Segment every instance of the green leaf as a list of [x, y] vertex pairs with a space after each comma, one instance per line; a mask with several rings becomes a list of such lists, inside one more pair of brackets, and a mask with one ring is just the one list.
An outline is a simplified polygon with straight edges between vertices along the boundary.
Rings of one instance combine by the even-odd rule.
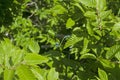
[[50, 10], [53, 12], [53, 16], [56, 16], [58, 14], [62, 14], [66, 12], [66, 9], [61, 5], [56, 5]]
[[[3, 72], [3, 68], [0, 68], [0, 76]], [[0, 63], [0, 65], [1, 65], [1, 64]]]
[[[35, 76], [38, 80], [44, 80], [43, 76], [38, 72], [38, 70], [32, 68], [31, 70]], [[42, 72], [42, 74], [43, 74], [43, 73]]]
[[58, 80], [58, 76], [59, 76], [58, 72], [55, 71], [55, 68], [51, 68], [48, 74], [47, 79], [50, 80]]
[[119, 22], [115, 24], [114, 25], [112, 29], [114, 31], [118, 31], [120, 28], [120, 22]]
[[[0, 64], [4, 64], [4, 59], [3, 61], [4, 54], [1, 54], [0, 52]], [[1, 49], [0, 48], [0, 50], [1, 50]]]
[[118, 53], [117, 52], [115, 56], [120, 62], [120, 52], [119, 52]]
[[82, 52], [81, 50], [80, 54], [84, 54], [87, 53], [87, 49], [89, 41], [87, 38], [84, 38], [83, 47]]
[[47, 74], [48, 76], [49, 69], [41, 68], [39, 66], [35, 66], [31, 68], [31, 70], [35, 76], [38, 80], [46, 80], [47, 78]]
[[29, 44], [29, 48], [31, 51], [31, 52], [35, 53], [39, 53], [40, 48], [38, 42], [31, 40], [30, 40]]
[[99, 68], [98, 69], [98, 74], [100, 78], [100, 80], [108, 80], [108, 77], [105, 71]]
[[14, 73], [15, 71], [11, 69], [7, 69], [7, 67], [4, 71], [4, 80], [13, 80], [14, 76]]
[[69, 40], [65, 43], [64, 48], [64, 49], [73, 45], [82, 40], [83, 40], [83, 37], [77, 37], [77, 36], [73, 34], [70, 39], [67, 39]]
[[71, 27], [75, 25], [75, 21], [70, 18], [69, 18], [66, 23], [66, 27], [67, 29], [71, 28], [73, 28]]
[[115, 23], [112, 29], [112, 30], [111, 34], [118, 38], [119, 40], [120, 38], [120, 30], [119, 32], [120, 26], [120, 22], [116, 22], [118, 23]]
[[93, 29], [91, 25], [90, 26], [90, 21], [88, 19], [87, 23], [86, 28], [89, 35], [92, 36], [94, 35]]
[[[11, 55], [15, 50], [15, 48], [12, 43], [8, 38], [5, 38], [3, 42], [2, 40], [0, 45], [1, 49], [0, 47], [0, 53], [3, 54], [10, 56], [11, 56]], [[8, 53], [8, 51], [9, 51], [9, 52]]]
[[2, 59], [1, 61], [0, 59], [0, 62], [4, 63], [4, 66], [9, 67], [12, 65], [13, 65], [11, 59], [13, 54], [16, 53], [17, 48], [14, 46], [13, 45], [11, 41], [9, 39], [5, 38], [4, 41], [1, 41], [0, 48], [0, 53], [1, 55], [0, 56], [2, 56], [1, 60]]
[[95, 7], [96, 3], [96, 0], [79, 0], [82, 4], [88, 7]]
[[116, 56], [114, 55], [120, 52], [120, 45], [115, 45], [111, 47], [110, 50], [107, 51], [106, 56], [107, 59], [112, 59], [112, 58]]
[[95, 55], [90, 53], [86, 53], [86, 54], [81, 55], [80, 59], [96, 59], [96, 56]]
[[103, 67], [108, 68], [114, 68], [115, 66], [116, 65], [108, 60], [100, 58], [99, 60], [100, 62], [103, 66]]
[[85, 12], [85, 11], [79, 3], [74, 3], [76, 4], [72, 4], [74, 5], [80, 9], [84, 14]]
[[93, 20], [96, 20], [96, 16], [97, 17], [95, 13], [96, 12], [90, 11], [86, 11], [86, 14], [85, 12], [84, 16]]
[[46, 63], [49, 59], [46, 57], [42, 56], [38, 54], [27, 54], [24, 59], [25, 62], [30, 65], [30, 64], [33, 65], [37, 64]]
[[113, 12], [110, 10], [106, 11], [104, 11], [100, 13], [101, 20], [102, 19], [108, 18], [108, 16]]
[[106, 8], [106, 0], [96, 0], [96, 7], [99, 12], [104, 11]]
[[21, 80], [36, 80], [35, 76], [34, 75], [28, 66], [23, 65], [19, 65], [21, 66], [17, 67], [16, 72], [17, 70], [17, 74], [20, 79]]
[[[76, 64], [78, 66], [82, 65], [78, 62], [80, 61], [78, 61], [66, 58], [62, 58], [64, 59], [61, 59], [61, 63], [62, 63], [66, 66], [72, 67], [76, 67]], [[74, 65], [73, 66], [73, 64], [74, 64]], [[57, 66], [57, 65], [56, 64], [56, 66]]]
[[18, 65], [23, 59], [25, 52], [24, 50], [20, 50], [19, 47], [12, 55], [12, 62], [14, 65]]
[[54, 37], [55, 36], [55, 32], [52, 30], [48, 30], [48, 33], [52, 36]]

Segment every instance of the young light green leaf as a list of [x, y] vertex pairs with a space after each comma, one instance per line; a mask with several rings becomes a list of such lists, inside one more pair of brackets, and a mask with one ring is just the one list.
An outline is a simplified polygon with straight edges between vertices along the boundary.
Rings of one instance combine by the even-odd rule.
[[[5, 38], [3, 42], [2, 40], [0, 45], [1, 49], [0, 47], [0, 53], [3, 54], [8, 55], [6, 56], [11, 56], [12, 54], [15, 50], [15, 48], [12, 43], [8, 38]], [[9, 50], [9, 54], [8, 52]]]
[[115, 45], [111, 47], [110, 50], [107, 51], [106, 56], [107, 59], [112, 59], [112, 58], [116, 56], [114, 55], [120, 52], [120, 45]]
[[119, 33], [120, 26], [120, 22], [116, 23], [115, 23], [112, 29], [112, 30], [111, 34], [120, 39], [120, 31]]
[[88, 7], [95, 7], [96, 3], [96, 0], [79, 0], [82, 4]]
[[118, 53], [117, 52], [115, 56], [120, 62], [120, 52], [119, 52]]
[[37, 67], [33, 66], [35, 67], [31, 67], [31, 70], [37, 79], [38, 80], [46, 80], [47, 78], [47, 77], [49, 70], [44, 68], [42, 68], [35, 66]]
[[34, 75], [28, 66], [23, 65], [19, 65], [21, 66], [17, 67], [16, 71], [17, 75], [20, 79], [21, 80], [36, 80], [35, 76]]
[[46, 57], [42, 56], [38, 54], [27, 54], [24, 59], [24, 60], [27, 64], [31, 64], [32, 65], [44, 63], [48, 61], [49, 59]]
[[0, 68], [0, 76], [2, 74], [4, 70], [2, 69], [4, 68]]
[[4, 80], [13, 80], [14, 76], [14, 73], [15, 71], [11, 69], [11, 70], [6, 68], [4, 71]]
[[96, 56], [95, 55], [90, 53], [86, 53], [86, 54], [81, 55], [80, 59], [96, 59]]
[[56, 16], [58, 14], [62, 14], [66, 12], [66, 9], [61, 5], [56, 5], [50, 10], [53, 12], [53, 16]]
[[111, 10], [107, 10], [109, 11], [104, 11], [100, 13], [101, 20], [102, 19], [104, 19], [108, 17], [112, 12]]
[[87, 53], [87, 49], [89, 41], [87, 38], [84, 38], [83, 47], [82, 52], [81, 50], [80, 54], [84, 54]]
[[12, 55], [12, 63], [15, 65], [19, 64], [23, 59], [23, 57], [25, 53], [25, 51], [24, 50], [20, 50], [19, 47]]
[[99, 68], [98, 69], [98, 74], [100, 78], [100, 80], [108, 80], [108, 78], [107, 73], [103, 70]]
[[75, 25], [75, 21], [70, 18], [69, 18], [66, 23], [66, 27], [67, 29], [71, 28], [73, 28], [71, 27]]
[[99, 12], [101, 12], [105, 10], [106, 8], [106, 0], [96, 0], [96, 7]]
[[[3, 61], [4, 54], [1, 54], [0, 52], [0, 64], [4, 64], [4, 59]], [[0, 50], [1, 50], [1, 49], [0, 48]]]
[[93, 36], [94, 34], [92, 27], [90, 24], [90, 21], [88, 19], [86, 26], [87, 31], [90, 36]]
[[31, 51], [31, 52], [35, 53], [39, 53], [40, 48], [38, 42], [31, 40], [30, 39], [29, 45], [30, 46], [28, 46]]
[[64, 49], [73, 45], [82, 40], [83, 40], [83, 37], [77, 37], [77, 36], [73, 34], [71, 37], [71, 39], [70, 37], [66, 43], [65, 42]]
[[[38, 80], [44, 80], [43, 76], [35, 69], [32, 68], [31, 70], [35, 76]], [[43, 74], [43, 73], [42, 72], [42, 74]]]
[[114, 31], [118, 31], [120, 28], [120, 22], [119, 22], [113, 25], [115, 26], [111, 29]]
[[101, 58], [99, 59], [100, 63], [104, 66], [102, 67], [109, 68], [114, 68], [115, 66], [116, 65], [108, 60]]
[[48, 33], [52, 36], [54, 37], [55, 36], [55, 32], [52, 30], [48, 30]]
[[96, 12], [91, 11], [87, 11], [84, 15], [84, 16], [93, 20], [96, 20], [96, 16], [97, 17], [95, 13]]
[[59, 76], [58, 72], [55, 71], [55, 68], [51, 68], [48, 74], [47, 79], [50, 80], [58, 80], [58, 76]]
[[[3, 39], [6, 41], [1, 41], [0, 48], [0, 57], [1, 55], [0, 59], [1, 57], [0, 63], [5, 63], [4, 64], [5, 66], [10, 67], [17, 64], [22, 60], [22, 56], [24, 53], [24, 51], [17, 47], [13, 45], [11, 41], [8, 39]], [[3, 59], [3, 57], [4, 57], [4, 58]], [[3, 61], [4, 61], [5, 62], [3, 62]]]

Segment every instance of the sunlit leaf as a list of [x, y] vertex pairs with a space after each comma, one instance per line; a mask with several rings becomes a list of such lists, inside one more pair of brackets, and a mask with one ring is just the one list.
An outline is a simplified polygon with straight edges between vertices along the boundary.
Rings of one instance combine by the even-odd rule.
[[13, 53], [12, 58], [12, 63], [15, 65], [19, 64], [23, 59], [23, 57], [25, 53], [25, 51], [23, 50], [18, 49]]
[[35, 53], [39, 53], [40, 48], [38, 42], [31, 40], [30, 40], [29, 44], [29, 48], [31, 51], [31, 52]]
[[77, 36], [73, 34], [68, 40], [65, 44], [64, 47], [64, 49], [73, 45], [82, 40], [83, 40], [83, 37], [77, 37]]
[[87, 49], [89, 41], [87, 38], [84, 38], [83, 47], [82, 52], [81, 50], [80, 54], [85, 54], [87, 51]]
[[4, 71], [4, 80], [13, 80], [15, 71], [14, 72], [14, 68], [13, 70], [11, 69], [7, 69], [7, 67]]
[[66, 12], [66, 9], [61, 5], [56, 5], [50, 10], [53, 12], [53, 16], [56, 16], [58, 14], [62, 14]]
[[[31, 70], [35, 76], [38, 80], [44, 80], [43, 76], [35, 69], [31, 69]], [[42, 74], [43, 74], [43, 73], [42, 72]]]
[[48, 61], [49, 59], [46, 57], [42, 56], [38, 54], [27, 54], [24, 59], [27, 64], [31, 64], [31, 65], [44, 63]]
[[87, 11], [84, 15], [84, 16], [93, 20], [96, 20], [96, 16], [97, 17], [95, 13], [96, 12], [91, 11]]
[[114, 45], [116, 46], [112, 46], [110, 49], [110, 50], [107, 51], [106, 56], [107, 59], [112, 59], [112, 58], [116, 56], [114, 55], [120, 52], [120, 46], [118, 45]]
[[48, 74], [47, 79], [50, 80], [58, 80], [58, 76], [59, 76], [58, 72], [55, 71], [55, 68], [51, 68]]
[[96, 59], [96, 56], [95, 55], [90, 53], [86, 53], [86, 54], [81, 55], [80, 59]]
[[120, 52], [119, 52], [115, 54], [115, 56], [120, 62]]
[[108, 68], [114, 68], [115, 66], [116, 65], [108, 60], [100, 58], [99, 60], [100, 62], [103, 66], [103, 67]]
[[70, 18], [69, 18], [66, 23], [66, 27], [67, 29], [71, 28], [73, 28], [71, 27], [75, 25], [75, 21]]
[[20, 79], [21, 80], [36, 80], [35, 76], [34, 75], [28, 66], [23, 65], [19, 65], [21, 66], [17, 67], [17, 71], [16, 69], [17, 73], [17, 75]]
[[100, 78], [100, 80], [108, 80], [108, 78], [107, 73], [103, 70], [99, 68], [98, 69], [98, 74]]
[[91, 7], [95, 7], [96, 3], [96, 0], [79, 0], [80, 2], [86, 6]]
[[91, 25], [90, 26], [90, 21], [88, 19], [87, 23], [86, 28], [89, 35], [92, 36], [94, 35], [93, 29]]
[[[96, 5], [98, 12], [100, 12], [105, 10], [106, 8], [106, 0], [96, 0]], [[99, 14], [100, 13], [98, 13], [98, 14]]]
[[100, 13], [101, 20], [102, 19], [108, 18], [112, 11], [110, 10], [106, 11], [104, 11]]

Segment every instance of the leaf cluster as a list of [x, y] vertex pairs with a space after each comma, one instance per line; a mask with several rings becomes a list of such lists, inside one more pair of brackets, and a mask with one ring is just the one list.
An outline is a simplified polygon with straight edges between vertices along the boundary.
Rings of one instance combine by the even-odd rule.
[[115, 0], [30, 0], [25, 0], [21, 1], [17, 0], [1, 0], [0, 3], [0, 38], [1, 36], [0, 43], [0, 79], [3, 80], [118, 80], [120, 77], [120, 30], [119, 32], [120, 26], [120, 9], [119, 0], [113, 1]]

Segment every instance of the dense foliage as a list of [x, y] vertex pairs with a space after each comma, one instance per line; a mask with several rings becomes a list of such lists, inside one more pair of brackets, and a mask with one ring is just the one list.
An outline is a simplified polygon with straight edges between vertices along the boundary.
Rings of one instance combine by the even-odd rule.
[[0, 18], [0, 80], [119, 80], [120, 78], [120, 20], [120, 0], [0, 0], [0, 13], [1, 11]]

